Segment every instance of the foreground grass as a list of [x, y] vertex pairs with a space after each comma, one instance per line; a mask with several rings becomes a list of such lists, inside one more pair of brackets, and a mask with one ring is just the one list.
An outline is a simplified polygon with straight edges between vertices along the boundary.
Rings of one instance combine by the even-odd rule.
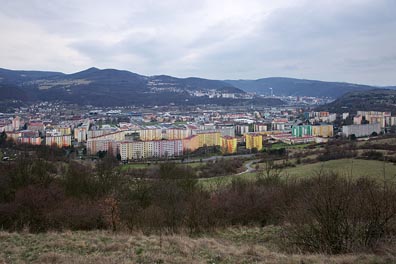
[[366, 254], [332, 256], [318, 255], [296, 255], [280, 253], [274, 245], [276, 229], [272, 227], [265, 228], [232, 228], [221, 230], [205, 236], [194, 238], [181, 235], [169, 235], [160, 237], [156, 235], [148, 236], [142, 234], [114, 233], [102, 231], [50, 233], [36, 234], [0, 232], [0, 263], [93, 263], [97, 264], [106, 263], [291, 263], [391, 263], [395, 263], [396, 259], [394, 256]]

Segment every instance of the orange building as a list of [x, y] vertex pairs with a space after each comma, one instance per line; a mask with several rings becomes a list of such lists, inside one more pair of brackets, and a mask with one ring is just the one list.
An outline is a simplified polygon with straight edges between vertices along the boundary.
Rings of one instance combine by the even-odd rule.
[[53, 135], [51, 136], [46, 136], [45, 140], [45, 144], [48, 146], [56, 146], [60, 148], [63, 147], [67, 147], [71, 146], [71, 135]]
[[223, 136], [222, 138], [221, 136], [221, 150], [223, 154], [227, 154], [236, 153], [237, 151], [237, 139], [234, 137], [227, 136]]
[[199, 137], [196, 135], [194, 135], [187, 138], [183, 139], [182, 138], [183, 150], [184, 151], [188, 150], [190, 151], [194, 151], [199, 148]]

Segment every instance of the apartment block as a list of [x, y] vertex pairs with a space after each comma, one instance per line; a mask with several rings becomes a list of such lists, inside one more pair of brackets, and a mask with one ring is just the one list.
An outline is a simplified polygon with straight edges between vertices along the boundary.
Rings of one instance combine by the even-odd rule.
[[80, 127], [78, 127], [74, 129], [74, 139], [78, 141], [76, 142], [86, 142], [87, 140], [87, 136], [88, 128], [84, 126]]
[[245, 135], [246, 147], [246, 149], [252, 150], [251, 149], [255, 148], [260, 151], [263, 147], [262, 142], [263, 139], [261, 134], [251, 133]]
[[54, 134], [51, 136], [46, 136], [45, 139], [45, 144], [48, 146], [67, 147], [71, 146], [71, 135], [64, 135], [58, 134]]
[[183, 151], [194, 151], [198, 149], [199, 147], [199, 137], [197, 135], [193, 135], [189, 137], [182, 140], [183, 147]]
[[292, 136], [297, 137], [312, 136], [312, 126], [310, 125], [301, 125], [297, 126], [293, 126], [292, 129]]
[[189, 137], [189, 132], [187, 129], [183, 128], [168, 128], [167, 130], [166, 128], [165, 135], [166, 139], [171, 140], [179, 139], [183, 139]]
[[198, 138], [198, 142], [199, 147], [210, 146], [220, 146], [221, 144], [221, 133], [219, 132], [213, 132], [203, 133], [201, 132], [197, 134]]
[[389, 112], [369, 111], [358, 111], [357, 114], [365, 118], [365, 120], [369, 122], [370, 124], [379, 123], [381, 126], [381, 128], [386, 128], [384, 127], [390, 126], [390, 121], [391, 113]]
[[139, 159], [143, 158], [164, 157], [170, 157], [179, 156], [183, 154], [183, 145], [182, 140], [158, 140], [154, 141], [123, 141], [119, 142], [119, 147], [120, 155], [122, 160]]
[[117, 154], [117, 141], [116, 141], [112, 139], [104, 139], [99, 138], [95, 139], [88, 139], [87, 142], [87, 153], [90, 155], [95, 155], [100, 151], [107, 151], [105, 152], [110, 153], [114, 156], [118, 155]]
[[223, 136], [222, 138], [221, 136], [221, 150], [223, 154], [227, 154], [236, 153], [237, 151], [237, 139], [234, 137], [227, 136]]
[[22, 144], [40, 145], [41, 145], [42, 140], [41, 137], [37, 136], [22, 136], [24, 137], [20, 137], [17, 139], [17, 143]]
[[140, 139], [144, 141], [147, 140], [161, 140], [162, 138], [162, 130], [161, 128], [153, 127], [146, 127], [146, 128], [139, 130], [138, 131], [140, 135]]
[[333, 125], [315, 125], [313, 126], [312, 127], [312, 136], [321, 137], [333, 137], [334, 133]]
[[381, 131], [381, 124], [379, 123], [376, 123], [372, 124], [355, 125], [343, 126], [342, 129], [342, 134], [344, 137], [348, 137], [352, 135], [356, 135], [354, 136], [359, 137], [369, 136], [374, 132], [376, 132], [378, 135]]

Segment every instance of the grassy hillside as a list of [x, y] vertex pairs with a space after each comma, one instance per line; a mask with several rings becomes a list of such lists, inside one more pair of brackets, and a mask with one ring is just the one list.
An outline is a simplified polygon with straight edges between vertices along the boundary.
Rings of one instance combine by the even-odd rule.
[[[396, 178], [396, 167], [393, 163], [374, 160], [352, 159], [340, 159], [338, 160], [332, 160], [324, 162], [318, 162], [310, 164], [303, 164], [283, 170], [281, 175], [284, 179], [287, 177], [291, 179], [315, 176], [322, 171], [333, 171], [339, 173], [344, 176], [351, 176], [355, 178], [367, 176], [382, 180], [385, 172], [386, 179], [391, 179]], [[256, 172], [250, 172], [239, 175], [234, 175], [204, 179], [200, 179], [200, 183], [210, 190], [218, 188], [220, 186], [225, 186], [230, 184], [235, 179], [256, 180]], [[260, 164], [261, 168], [264, 164]]]
[[324, 255], [317, 255], [289, 254], [281, 252], [277, 247], [277, 241], [274, 237], [274, 233], [279, 232], [273, 226], [264, 228], [234, 228], [218, 231], [211, 235], [193, 238], [185, 235], [165, 235], [161, 237], [157, 235], [151, 235], [120, 233], [115, 234], [103, 231], [73, 232], [68, 231], [60, 233], [51, 232], [42, 234], [12, 233], [0, 232], [0, 263], [93, 263], [97, 264], [122, 263], [286, 263], [290, 264], [297, 263], [345, 263], [392, 263], [396, 262], [396, 257], [384, 254], [380, 255], [364, 254], [328, 256]]

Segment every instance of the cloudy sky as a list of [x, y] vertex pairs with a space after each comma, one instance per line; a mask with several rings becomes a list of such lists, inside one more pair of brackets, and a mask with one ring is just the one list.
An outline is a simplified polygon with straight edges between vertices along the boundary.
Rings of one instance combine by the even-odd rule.
[[50, 70], [72, 73], [90, 67], [124, 69], [146, 75], [167, 74], [179, 77], [196, 76], [215, 79], [252, 79], [274, 76], [280, 76], [382, 85], [396, 85], [396, 0], [206, 0], [128, 0], [101, 1], [69, 0], [0, 0], [0, 68]]

